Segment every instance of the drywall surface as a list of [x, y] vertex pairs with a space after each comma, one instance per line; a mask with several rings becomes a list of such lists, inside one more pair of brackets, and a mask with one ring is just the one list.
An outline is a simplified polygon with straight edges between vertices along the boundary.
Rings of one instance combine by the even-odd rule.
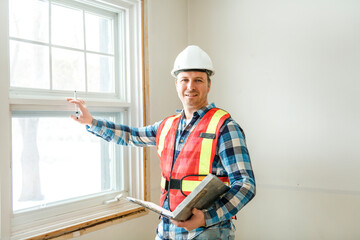
[[360, 176], [357, 172], [360, 168], [360, 152], [357, 147], [360, 142], [360, 80], [360, 2], [335, 0], [289, 1], [285, 0], [269, 1], [261, 0], [249, 1], [229, 0], [225, 1], [209, 0], [189, 0], [189, 43], [201, 45], [211, 56], [217, 72], [213, 78], [210, 99], [219, 106], [229, 111], [233, 118], [244, 128], [258, 186], [257, 195], [238, 215], [236, 238], [244, 239], [360, 239], [360, 230], [355, 223], [360, 223]]

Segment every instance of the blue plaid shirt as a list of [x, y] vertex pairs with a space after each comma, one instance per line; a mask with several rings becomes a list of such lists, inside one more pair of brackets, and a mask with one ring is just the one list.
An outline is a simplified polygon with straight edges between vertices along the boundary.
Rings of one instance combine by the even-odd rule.
[[[182, 228], [174, 226], [169, 219], [163, 218], [158, 226], [156, 239], [192, 239], [208, 228], [216, 228], [221, 227], [226, 228], [235, 229], [231, 219], [244, 206], [255, 196], [255, 180], [245, 140], [245, 136], [239, 125], [230, 117], [225, 121], [220, 130], [219, 139], [213, 164], [212, 173], [219, 176], [227, 175], [230, 181], [231, 187], [229, 191], [209, 208], [203, 211], [205, 216], [206, 226], [195, 229], [189, 232]], [[104, 120], [98, 120], [94, 119], [91, 127], [88, 127], [88, 131], [108, 141], [112, 141], [118, 144], [134, 146], [156, 146], [156, 135], [161, 121], [149, 126], [138, 128], [129, 127], [124, 125], [117, 125], [111, 122]], [[190, 122], [186, 125], [184, 111], [181, 112], [181, 118], [178, 126], [176, 140], [176, 146], [174, 156], [175, 161], [190, 134], [208, 110], [215, 107], [213, 103], [194, 113]], [[168, 208], [168, 203], [166, 200], [163, 207]]]

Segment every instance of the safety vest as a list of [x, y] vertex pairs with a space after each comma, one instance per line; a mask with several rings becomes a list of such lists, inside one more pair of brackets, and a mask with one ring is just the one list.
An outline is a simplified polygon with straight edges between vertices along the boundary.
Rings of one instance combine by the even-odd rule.
[[[162, 206], [167, 195], [169, 196], [169, 200], [170, 210], [173, 211], [200, 182], [205, 178], [207, 174], [212, 173], [212, 166], [216, 151], [217, 143], [220, 129], [226, 119], [231, 116], [223, 110], [216, 108], [211, 108], [204, 116], [190, 134], [175, 162], [173, 164], [176, 134], [181, 115], [172, 116], [165, 119], [160, 125], [156, 136], [157, 152], [161, 161], [162, 176], [161, 185], [161, 197], [160, 201]], [[228, 185], [230, 185], [228, 177], [220, 177], [218, 178]]]

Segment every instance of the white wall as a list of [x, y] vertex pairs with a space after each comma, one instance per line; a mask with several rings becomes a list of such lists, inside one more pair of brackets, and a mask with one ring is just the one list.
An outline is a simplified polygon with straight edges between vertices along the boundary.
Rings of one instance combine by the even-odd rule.
[[229, 0], [190, 0], [189, 5], [189, 43], [201, 45], [212, 57], [216, 70], [212, 85], [211, 98], [219, 106], [227, 109], [245, 130], [257, 182], [257, 195], [252, 202], [241, 211], [236, 222], [238, 239], [360, 239], [360, 176], [358, 172], [360, 168], [360, 153], [358, 146], [360, 142], [360, 70], [360, 2], [347, 0], [292, 0], [255, 0], [251, 1]]

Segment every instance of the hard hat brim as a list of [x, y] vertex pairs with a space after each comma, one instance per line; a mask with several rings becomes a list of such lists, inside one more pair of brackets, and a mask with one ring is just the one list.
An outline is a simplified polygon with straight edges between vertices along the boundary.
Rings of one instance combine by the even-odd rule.
[[174, 69], [171, 71], [171, 75], [175, 77], [176, 78], [179, 73], [184, 72], [196, 71], [199, 72], [204, 72], [208, 74], [208, 76], [210, 76], [214, 75], [214, 71], [212, 70], [204, 69], [191, 68], [187, 69]]

